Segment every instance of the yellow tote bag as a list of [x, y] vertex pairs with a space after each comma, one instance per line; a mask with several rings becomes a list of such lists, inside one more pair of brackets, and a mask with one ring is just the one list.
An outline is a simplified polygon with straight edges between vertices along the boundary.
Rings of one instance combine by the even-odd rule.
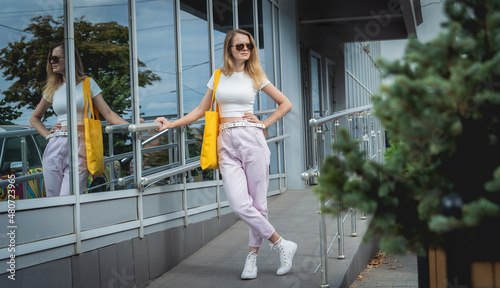
[[[85, 129], [85, 137], [87, 160], [87, 166], [90, 173], [94, 175], [101, 176], [104, 172], [103, 147], [103, 143], [101, 122], [99, 119], [99, 112], [96, 106], [92, 102], [90, 87], [90, 79], [88, 76], [83, 82], [83, 88], [85, 103], [84, 113]], [[88, 107], [91, 107], [91, 118], [88, 117]]]
[[[200, 162], [202, 170], [209, 169], [219, 169], [217, 150], [217, 137], [219, 133], [219, 111], [215, 96], [221, 73], [220, 69], [216, 69], [214, 77], [214, 83], [212, 99], [211, 104], [209, 111], [205, 111], [205, 123]], [[216, 105], [216, 111], [212, 111], [214, 102]]]

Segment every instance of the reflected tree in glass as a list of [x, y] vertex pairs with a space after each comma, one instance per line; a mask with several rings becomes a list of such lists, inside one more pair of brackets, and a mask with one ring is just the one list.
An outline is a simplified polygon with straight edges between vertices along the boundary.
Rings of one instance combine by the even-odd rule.
[[[96, 79], [102, 89], [105, 100], [116, 113], [121, 114], [130, 110], [131, 101], [123, 101], [130, 97], [129, 61], [128, 28], [115, 22], [99, 23], [92, 23], [80, 18], [75, 21], [75, 42], [84, 63], [85, 73]], [[12, 42], [0, 51], [0, 68], [6, 78], [15, 81], [6, 91], [2, 91], [6, 102], [19, 102], [19, 107], [27, 106], [31, 109], [35, 108], [42, 96], [42, 89], [46, 79], [45, 65], [47, 60], [48, 52], [53, 45], [63, 40], [64, 30], [62, 17], [55, 19], [50, 16], [39, 16], [32, 19], [32, 23], [24, 30], [33, 35], [28, 41], [25, 36], [18, 41]], [[151, 71], [146, 70], [139, 73], [139, 86], [149, 85], [161, 79]], [[139, 66], [145, 66], [141, 61]]]

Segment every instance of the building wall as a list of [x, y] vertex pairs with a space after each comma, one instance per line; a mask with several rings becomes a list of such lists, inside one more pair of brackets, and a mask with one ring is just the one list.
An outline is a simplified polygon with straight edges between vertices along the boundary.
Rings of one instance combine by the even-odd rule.
[[145, 287], [148, 282], [162, 275], [234, 224], [238, 219], [232, 212], [219, 218], [212, 218], [205, 221], [194, 223], [186, 227], [181, 226], [148, 234], [141, 238], [134, 238], [109, 245], [76, 255], [46, 262], [16, 271], [15, 282], [5, 277], [0, 277], [0, 287], [26, 287], [55, 288], [78, 287], [85, 288], [90, 287], [101, 288], [116, 287]]
[[282, 63], [281, 70], [283, 81], [282, 91], [292, 102], [293, 108], [286, 116], [286, 134], [290, 135], [286, 142], [286, 159], [287, 187], [290, 189], [301, 189], [305, 187], [305, 182], [301, 180], [299, 176], [303, 171], [303, 167], [305, 167], [305, 157], [297, 157], [297, 155], [304, 155], [304, 146], [305, 124], [307, 120], [302, 112], [304, 103], [303, 104], [301, 89], [302, 84], [301, 79], [300, 51], [298, 27], [298, 14], [297, 7], [293, 1], [288, 1], [291, 2], [280, 6], [280, 29], [281, 55]]

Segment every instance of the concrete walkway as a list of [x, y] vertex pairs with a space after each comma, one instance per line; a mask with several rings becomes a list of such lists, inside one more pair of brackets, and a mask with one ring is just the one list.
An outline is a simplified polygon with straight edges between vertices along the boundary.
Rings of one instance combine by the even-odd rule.
[[[269, 219], [280, 235], [286, 239], [292, 240], [298, 244], [298, 249], [293, 262], [293, 267], [290, 273], [284, 276], [276, 276], [275, 273], [279, 265], [279, 257], [266, 242], [261, 248], [257, 262], [259, 271], [257, 279], [241, 281], [240, 276], [248, 249], [248, 227], [241, 220], [229, 229], [169, 271], [148, 284], [147, 288], [169, 287], [176, 288], [187, 287], [191, 288], [268, 287], [319, 287], [321, 283], [321, 277], [320, 272], [313, 274], [320, 262], [319, 251], [319, 231], [318, 200], [312, 189], [287, 191], [280, 195], [269, 198]], [[350, 217], [347, 218], [344, 230], [345, 234], [345, 259], [338, 259], [338, 243], [334, 243], [328, 257], [328, 281], [330, 287], [349, 287], [365, 268], [369, 260], [379, 249], [372, 243], [361, 243], [370, 220], [360, 220], [358, 214], [357, 227], [358, 237], [350, 237]], [[337, 230], [335, 218], [329, 216], [327, 223], [327, 232], [329, 244]]]

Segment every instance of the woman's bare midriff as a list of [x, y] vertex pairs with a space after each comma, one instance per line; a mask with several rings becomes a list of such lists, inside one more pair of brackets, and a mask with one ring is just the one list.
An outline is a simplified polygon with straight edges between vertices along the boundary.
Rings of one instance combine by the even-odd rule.
[[[84, 132], [85, 130], [85, 126], [83, 125], [77, 125], [77, 130], [80, 131]], [[59, 129], [64, 130], [68, 130], [68, 127], [67, 126], [63, 126]]]
[[241, 117], [221, 117], [219, 120], [220, 123], [228, 123], [239, 120], [243, 120], [243, 118]]

